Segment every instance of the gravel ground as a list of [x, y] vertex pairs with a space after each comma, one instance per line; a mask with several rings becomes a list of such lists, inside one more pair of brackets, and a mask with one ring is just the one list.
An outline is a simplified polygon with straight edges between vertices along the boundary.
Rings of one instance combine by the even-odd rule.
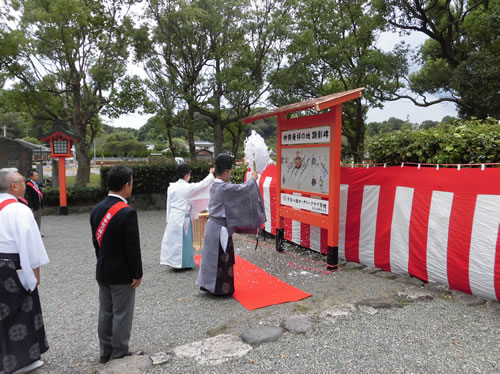
[[[315, 332], [308, 335], [298, 335], [286, 332], [278, 341], [257, 346], [245, 356], [216, 366], [199, 366], [192, 361], [174, 360], [150, 369], [148, 373], [439, 373], [500, 373], [500, 314], [482, 306], [469, 307], [451, 297], [435, 297], [433, 301], [412, 303], [401, 308], [382, 310], [373, 316], [359, 311], [332, 320], [318, 319]], [[274, 251], [274, 240], [261, 241], [258, 249], [254, 251], [253, 237], [235, 235], [236, 253], [286, 282], [312, 294], [310, 298], [298, 302], [276, 305], [248, 312], [235, 299], [210, 297], [194, 286], [198, 270], [176, 272], [159, 265], [159, 251], [165, 225], [163, 211], [143, 211], [139, 214], [144, 272], [144, 279], [136, 295], [136, 306], [130, 349], [145, 349], [147, 355], [169, 351], [175, 347], [221, 334], [238, 335], [249, 328], [264, 325], [278, 325], [284, 317], [306, 313], [316, 316], [334, 305], [352, 303], [370, 298], [391, 296], [410, 287], [400, 282], [384, 279], [356, 270], [344, 270], [328, 274], [294, 265], [320, 267], [315, 261], [325, 261], [321, 255], [289, 246], [284, 254]], [[100, 367], [97, 332], [98, 288], [95, 279], [95, 257], [91, 240], [88, 214], [65, 216], [43, 216], [42, 232], [46, 235], [44, 240], [51, 262], [42, 269], [41, 300], [50, 349], [42, 358], [47, 363], [36, 373], [93, 373]]]

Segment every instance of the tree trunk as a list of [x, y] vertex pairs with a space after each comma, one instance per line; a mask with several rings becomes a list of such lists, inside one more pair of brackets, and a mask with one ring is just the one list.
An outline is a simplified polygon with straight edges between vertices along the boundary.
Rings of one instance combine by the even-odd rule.
[[222, 153], [223, 144], [224, 138], [223, 131], [223, 127], [221, 123], [221, 119], [217, 118], [214, 122], [214, 138], [215, 142], [214, 149], [214, 155], [215, 157], [221, 153]]
[[177, 156], [177, 150], [173, 142], [171, 132], [171, 127], [169, 124], [168, 120], [169, 119], [165, 120], [165, 124], [167, 132], [168, 145], [173, 159]]
[[356, 150], [355, 155], [356, 153], [358, 160], [355, 162], [362, 162], [364, 159], [364, 138], [365, 132], [364, 113], [361, 101], [360, 99], [356, 99], [355, 102], [356, 113], [355, 117], [356, 131]]
[[58, 160], [59, 159], [55, 158], [51, 160], [52, 172], [52, 187], [59, 187], [59, 177]]
[[194, 117], [194, 108], [191, 106], [189, 106], [188, 115], [189, 113], [189, 122], [187, 127], [188, 131], [188, 144], [190, 155], [192, 161], [196, 160], [196, 149], [194, 141], [194, 131], [193, 127]]
[[78, 164], [76, 180], [75, 185], [78, 186], [85, 186], [89, 182], [90, 174], [90, 166], [91, 162], [90, 149], [90, 145], [85, 138], [79, 142], [75, 143], [76, 152], [76, 156]]

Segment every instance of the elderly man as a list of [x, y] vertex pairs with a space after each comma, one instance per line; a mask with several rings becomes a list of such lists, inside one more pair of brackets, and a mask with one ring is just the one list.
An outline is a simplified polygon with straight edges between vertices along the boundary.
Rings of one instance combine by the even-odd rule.
[[40, 283], [40, 266], [47, 264], [49, 260], [36, 223], [30, 208], [18, 202], [18, 198], [23, 196], [26, 188], [24, 178], [14, 169], [0, 169], [0, 349], [0, 373], [26, 373], [43, 365], [40, 355], [48, 350], [39, 296], [37, 287]]

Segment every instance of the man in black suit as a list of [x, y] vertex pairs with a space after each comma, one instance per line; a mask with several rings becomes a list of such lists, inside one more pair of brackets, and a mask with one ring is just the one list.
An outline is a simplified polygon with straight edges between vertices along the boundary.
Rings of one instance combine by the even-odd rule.
[[34, 169], [30, 171], [29, 180], [26, 184], [25, 198], [28, 202], [28, 206], [32, 211], [34, 215], [37, 224], [40, 231], [41, 229], [41, 223], [43, 203], [43, 196], [41, 187], [39, 183], [39, 174]]
[[136, 288], [140, 285], [143, 275], [137, 214], [135, 210], [127, 205], [127, 198], [131, 196], [133, 183], [132, 170], [124, 166], [118, 165], [112, 167], [107, 176], [109, 191], [107, 198], [95, 206], [91, 211], [90, 220], [92, 231], [92, 237], [97, 259], [96, 272], [96, 277], [99, 287], [99, 307], [98, 330], [100, 345], [100, 362], [105, 363], [111, 359], [115, 359], [134, 354], [143, 354], [143, 351], [129, 352], [129, 342], [132, 324]]

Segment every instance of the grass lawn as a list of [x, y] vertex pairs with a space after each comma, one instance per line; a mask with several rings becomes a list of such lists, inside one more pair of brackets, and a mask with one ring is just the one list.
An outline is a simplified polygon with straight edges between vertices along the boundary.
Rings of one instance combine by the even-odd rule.
[[[90, 182], [86, 185], [89, 187], [99, 187], [100, 185], [100, 174], [92, 174], [91, 172], [90, 177]], [[66, 182], [68, 186], [75, 186], [76, 176], [67, 176], [66, 178]]]

